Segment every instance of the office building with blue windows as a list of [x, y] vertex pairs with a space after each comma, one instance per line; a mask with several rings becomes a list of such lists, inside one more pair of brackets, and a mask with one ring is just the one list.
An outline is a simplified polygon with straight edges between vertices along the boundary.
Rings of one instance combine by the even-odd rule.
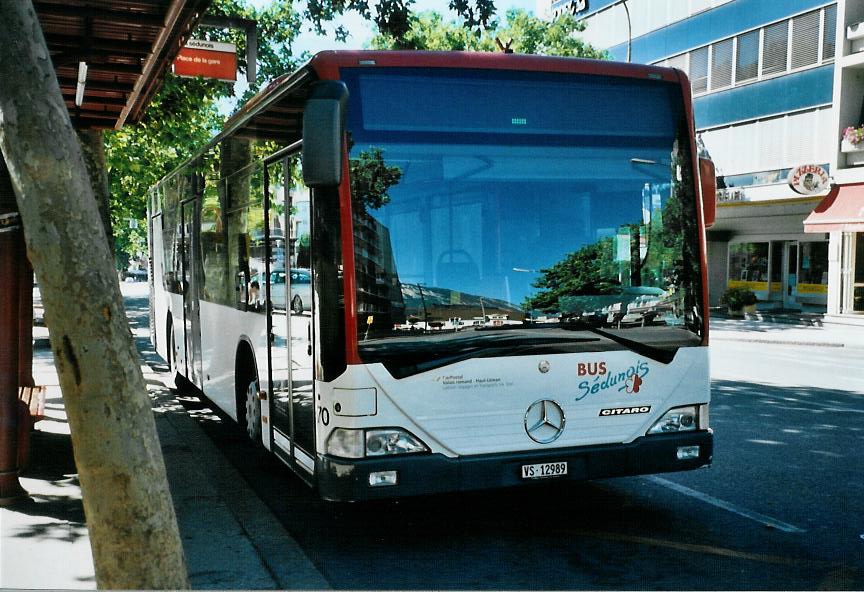
[[[759, 309], [790, 309], [828, 313], [832, 230], [821, 232], [814, 226], [805, 230], [805, 222], [829, 192], [829, 175], [836, 166], [839, 147], [833, 103], [838, 31], [838, 1], [808, 0], [625, 0], [550, 0], [551, 15], [569, 11], [584, 19], [587, 28], [580, 36], [595, 47], [607, 50], [614, 59], [667, 66], [683, 70], [690, 79], [699, 144], [716, 163], [718, 178], [718, 222], [708, 232], [711, 304], [717, 304], [727, 287], [750, 287], [759, 296]], [[807, 178], [806, 187], [789, 182], [792, 176], [816, 171]]]

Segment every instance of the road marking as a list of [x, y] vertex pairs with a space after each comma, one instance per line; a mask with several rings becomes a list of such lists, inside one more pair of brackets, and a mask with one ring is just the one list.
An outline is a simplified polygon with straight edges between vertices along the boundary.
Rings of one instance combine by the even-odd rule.
[[681, 551], [713, 555], [733, 559], [738, 559], [771, 564], [801, 567], [823, 568], [837, 565], [830, 562], [803, 558], [750, 553], [716, 546], [679, 542], [635, 535], [629, 535], [597, 531], [574, 530], [572, 534], [597, 539], [638, 544], [654, 547], [667, 548]]
[[753, 520], [762, 524], [789, 533], [804, 533], [806, 530], [748, 509], [739, 507], [733, 504], [668, 480], [655, 476], [646, 476], [645, 479], [683, 494], [696, 499], [746, 518]]

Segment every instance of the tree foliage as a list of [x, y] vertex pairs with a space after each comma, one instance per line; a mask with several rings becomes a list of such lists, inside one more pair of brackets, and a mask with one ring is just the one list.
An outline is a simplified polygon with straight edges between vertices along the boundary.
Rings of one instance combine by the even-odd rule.
[[[411, 10], [414, 0], [379, 0], [371, 7], [369, 0], [308, 0], [305, 16], [318, 34], [324, 34], [324, 24], [348, 12], [355, 12], [365, 19], [375, 23], [380, 33], [390, 39], [400, 40], [407, 36], [416, 17]], [[482, 29], [488, 27], [495, 13], [494, 0], [450, 0], [448, 7], [456, 13], [463, 22], [459, 26], [479, 34]], [[337, 40], [346, 41], [349, 32], [339, 25], [335, 32]]]
[[220, 92], [219, 82], [169, 77], [151, 104], [146, 119], [135, 125], [128, 125], [118, 131], [106, 134], [106, 156], [111, 198], [111, 215], [118, 265], [125, 268], [129, 257], [146, 251], [146, 227], [143, 223], [147, 206], [147, 192], [160, 178], [178, 166], [213, 135], [221, 120], [215, 104]]
[[382, 30], [372, 41], [371, 46], [377, 49], [406, 49], [474, 51], [498, 51], [496, 37], [504, 44], [510, 43], [510, 47], [515, 53], [564, 56], [603, 59], [608, 57], [604, 51], [596, 50], [578, 37], [577, 33], [584, 31], [585, 25], [570, 14], [564, 14], [550, 23], [522, 10], [515, 9], [507, 11], [504, 21], [491, 20], [486, 29], [478, 32], [467, 28], [454, 21], [445, 21], [439, 13], [426, 12], [410, 16], [410, 29], [399, 38]]
[[[114, 230], [118, 267], [125, 268], [130, 257], [146, 251], [146, 226], [144, 222], [147, 204], [147, 191], [162, 177], [180, 165], [208, 141], [220, 128], [222, 121], [218, 105], [233, 96], [234, 87], [228, 83], [200, 78], [190, 79], [168, 76], [159, 92], [151, 103], [142, 121], [106, 135], [106, 159], [110, 184], [112, 223]], [[240, 100], [246, 100], [271, 79], [294, 69], [295, 63], [291, 48], [303, 22], [288, 0], [278, 0], [260, 11], [240, 0], [215, 0], [207, 14], [256, 19], [259, 39], [256, 79]], [[238, 65], [241, 75], [246, 72], [246, 39], [243, 31], [224, 29], [202, 28], [195, 34], [207, 39], [231, 42], [238, 46]]]
[[526, 309], [559, 310], [559, 302], [562, 297], [571, 296], [617, 294], [621, 288], [618, 278], [618, 265], [613, 258], [613, 238], [609, 237], [582, 247], [548, 269], [541, 270], [542, 274], [532, 285], [542, 291], [526, 301]]
[[[506, 42], [512, 38], [512, 48], [515, 52], [587, 57], [605, 57], [575, 36], [584, 26], [568, 14], [550, 23], [519, 10], [509, 11], [502, 23], [494, 18], [495, 9], [493, 0], [450, 0], [449, 7], [462, 19], [448, 22], [434, 12], [411, 14], [412, 0], [309, 0], [303, 13], [297, 11], [290, 0], [277, 0], [263, 8], [256, 8], [246, 0], [214, 0], [207, 14], [257, 20], [258, 45], [256, 78], [241, 97], [233, 97], [233, 85], [217, 81], [169, 77], [151, 104], [142, 122], [106, 134], [106, 158], [110, 185], [112, 218], [119, 267], [125, 267], [129, 257], [146, 250], [146, 227], [144, 223], [148, 189], [166, 174], [181, 164], [212, 137], [221, 125], [220, 107], [231, 101], [241, 105], [269, 81], [294, 70], [300, 61], [309, 56], [294, 54], [293, 44], [304, 24], [323, 34], [323, 24], [352, 11], [375, 23], [380, 33], [371, 42], [374, 48], [497, 51], [495, 36]], [[237, 45], [240, 75], [246, 72], [246, 38], [243, 30], [200, 28], [195, 35], [209, 40], [230, 42]], [[344, 40], [347, 32], [337, 28], [336, 37]]]
[[350, 164], [351, 190], [352, 200], [356, 208], [364, 213], [369, 209], [377, 210], [390, 201], [388, 192], [390, 188], [398, 183], [403, 175], [400, 167], [387, 165], [383, 157], [383, 150], [378, 147], [371, 147], [367, 150], [361, 151], [356, 157], [351, 159]]

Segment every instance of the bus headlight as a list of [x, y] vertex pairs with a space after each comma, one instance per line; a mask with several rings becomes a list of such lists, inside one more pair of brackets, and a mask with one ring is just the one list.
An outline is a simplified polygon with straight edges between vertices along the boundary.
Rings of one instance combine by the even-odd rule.
[[390, 428], [386, 429], [376, 429], [366, 431], [366, 452], [367, 456], [375, 456], [424, 452], [428, 451], [428, 448], [418, 439], [407, 431], [396, 428]]
[[326, 447], [326, 452], [331, 455], [344, 458], [362, 458], [364, 455], [364, 431], [355, 429], [335, 428], [331, 433], [327, 440]]
[[674, 408], [668, 411], [647, 431], [647, 435], [691, 431], [696, 430], [699, 426], [699, 406], [694, 405], [680, 407]]
[[428, 447], [415, 436], [403, 429], [398, 428], [360, 429], [336, 428], [331, 433], [327, 440], [326, 447], [326, 453], [335, 456], [345, 458], [358, 458], [424, 452], [428, 452]]

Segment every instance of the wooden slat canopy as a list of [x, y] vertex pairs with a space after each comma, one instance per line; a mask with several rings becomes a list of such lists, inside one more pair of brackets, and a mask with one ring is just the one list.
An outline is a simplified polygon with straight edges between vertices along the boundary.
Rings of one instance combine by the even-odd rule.
[[[43, 29], [62, 93], [74, 125], [79, 128], [120, 128], [124, 123], [137, 121], [157, 90], [179, 51], [212, 0], [34, 0], [34, 6]], [[81, 107], [74, 105], [79, 62], [85, 62], [88, 67], [83, 100]]]

